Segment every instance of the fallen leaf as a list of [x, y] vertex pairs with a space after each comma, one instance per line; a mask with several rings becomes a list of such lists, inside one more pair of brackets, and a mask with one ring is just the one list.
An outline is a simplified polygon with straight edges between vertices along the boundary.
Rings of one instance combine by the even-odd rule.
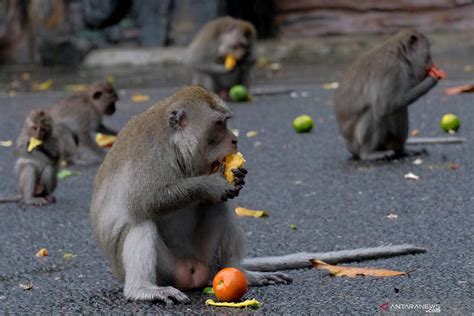
[[417, 165], [421, 165], [423, 162], [423, 160], [419, 158], [417, 158], [417, 159], [413, 161], [413, 164]]
[[295, 224], [290, 224], [290, 229], [293, 230], [297, 230], [297, 225]]
[[144, 95], [139, 93], [136, 93], [132, 95], [131, 100], [136, 103], [149, 101], [150, 97], [148, 95]]
[[345, 276], [349, 277], [364, 276], [385, 277], [406, 275], [406, 272], [402, 272], [398, 271], [382, 269], [370, 268], [363, 268], [343, 266], [331, 265], [319, 260], [315, 259], [309, 260], [316, 269], [324, 269], [329, 271], [332, 276], [336, 276], [338, 277]]
[[406, 179], [413, 180], [418, 180], [420, 179], [419, 176], [416, 175], [410, 172], [409, 173], [404, 175], [405, 180]]
[[70, 84], [65, 86], [65, 90], [68, 91], [76, 93], [84, 92], [86, 90], [87, 86], [84, 84]]
[[474, 84], [465, 84], [467, 85], [463, 85], [454, 87], [446, 88], [444, 89], [444, 93], [447, 95], [454, 95], [462, 93], [470, 93], [474, 92]]
[[236, 207], [235, 210], [236, 214], [239, 216], [253, 217], [258, 218], [265, 217], [269, 216], [268, 212], [264, 210], [251, 210], [246, 208], [240, 207]]
[[261, 306], [261, 303], [255, 299], [247, 300], [238, 303], [228, 302], [215, 302], [215, 301], [211, 299], [206, 299], [205, 304], [209, 306], [224, 307], [243, 308], [247, 307], [257, 309]]
[[418, 136], [420, 132], [418, 131], [420, 130], [416, 129], [411, 132], [411, 136], [414, 137]]
[[68, 260], [74, 259], [77, 255], [70, 253], [64, 253], [63, 255], [63, 259]]
[[391, 213], [387, 215], [386, 214], [386, 218], [393, 220], [398, 218], [398, 215], [396, 214]]
[[332, 82], [330, 83], [325, 83], [323, 84], [323, 88], [327, 90], [336, 89], [339, 87], [339, 83], [337, 82]]
[[80, 172], [76, 171], [72, 171], [67, 169], [63, 169], [57, 173], [57, 175], [58, 179], [62, 180], [68, 177], [73, 176], [79, 176], [80, 174]]
[[24, 290], [31, 290], [33, 288], [33, 284], [31, 282], [29, 283], [24, 284], [20, 283], [19, 286], [19, 287], [23, 289]]
[[205, 294], [209, 295], [214, 294], [213, 288], [211, 287], [205, 287], [202, 292]]
[[47, 248], [41, 248], [40, 251], [39, 249], [35, 255], [37, 257], [44, 257], [48, 256], [48, 252]]
[[250, 137], [254, 137], [258, 135], [258, 132], [256, 131], [250, 131], [246, 133], [246, 136], [250, 138]]
[[0, 141], [0, 146], [5, 147], [11, 147], [13, 145], [13, 141], [11, 140], [7, 140], [3, 141]]
[[112, 146], [116, 139], [116, 136], [112, 135], [108, 135], [100, 133], [97, 133], [95, 139], [96, 142], [99, 146], [104, 147], [112, 147]]
[[50, 79], [41, 83], [33, 83], [32, 88], [33, 91], [45, 91], [50, 90], [53, 84], [53, 80]]

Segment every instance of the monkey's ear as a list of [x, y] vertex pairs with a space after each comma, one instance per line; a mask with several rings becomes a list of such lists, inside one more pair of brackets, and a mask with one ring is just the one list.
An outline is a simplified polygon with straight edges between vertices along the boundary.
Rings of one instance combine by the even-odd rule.
[[185, 127], [187, 124], [186, 116], [186, 112], [185, 111], [181, 109], [179, 109], [171, 111], [169, 118], [169, 126], [175, 129], [179, 127]]
[[102, 92], [100, 91], [96, 91], [95, 93], [94, 91], [93, 98], [95, 100], [99, 99], [102, 95]]

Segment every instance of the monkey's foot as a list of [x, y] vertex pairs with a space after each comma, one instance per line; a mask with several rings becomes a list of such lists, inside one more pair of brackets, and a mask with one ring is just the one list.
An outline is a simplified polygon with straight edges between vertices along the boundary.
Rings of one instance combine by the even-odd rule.
[[175, 303], [189, 303], [190, 299], [184, 293], [177, 289], [170, 286], [162, 287], [151, 285], [149, 286], [143, 286], [135, 287], [125, 286], [124, 293], [125, 297], [130, 300], [151, 301], [156, 301], [171, 305]]
[[55, 203], [56, 201], [55, 197], [51, 194], [47, 195], [44, 197], [49, 203]]
[[292, 282], [292, 278], [284, 273], [276, 272], [265, 272], [249, 271], [245, 271], [249, 284], [253, 286], [261, 286], [277, 284], [288, 284]]
[[37, 206], [43, 206], [51, 204], [53, 202], [48, 201], [47, 198], [41, 197], [33, 197], [22, 201], [23, 204]]

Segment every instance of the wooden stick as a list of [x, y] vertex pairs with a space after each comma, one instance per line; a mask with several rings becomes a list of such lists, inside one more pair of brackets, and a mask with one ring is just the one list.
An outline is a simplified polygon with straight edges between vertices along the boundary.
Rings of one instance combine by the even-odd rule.
[[403, 245], [385, 246], [348, 250], [320, 253], [306, 253], [306, 252], [290, 254], [289, 255], [268, 257], [248, 258], [243, 260], [243, 266], [247, 269], [253, 271], [276, 271], [292, 269], [307, 268], [312, 266], [309, 259], [318, 259], [331, 264], [343, 263], [378, 259], [411, 254], [424, 253], [428, 249], [409, 244], [401, 244]]
[[409, 145], [413, 145], [434, 144], [454, 144], [463, 143], [465, 140], [465, 138], [459, 137], [419, 137], [413, 138], [415, 137], [409, 137], [407, 140], [406, 144]]

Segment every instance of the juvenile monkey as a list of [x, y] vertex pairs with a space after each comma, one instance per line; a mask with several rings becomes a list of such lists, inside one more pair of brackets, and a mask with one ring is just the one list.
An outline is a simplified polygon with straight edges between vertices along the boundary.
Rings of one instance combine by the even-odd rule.
[[[19, 202], [30, 205], [41, 206], [53, 203], [55, 199], [52, 194], [57, 184], [57, 173], [59, 157], [59, 150], [57, 138], [53, 133], [52, 120], [48, 113], [43, 110], [33, 110], [28, 116], [22, 131], [17, 141], [17, 147], [19, 151], [19, 157], [15, 164], [15, 169], [18, 179], [18, 183], [19, 195], [12, 197], [0, 198], [0, 202]], [[31, 145], [35, 141], [41, 144], [35, 147]]]
[[82, 146], [87, 148], [96, 154], [96, 156], [103, 158], [105, 156], [105, 152], [101, 147], [97, 145], [94, 139], [94, 132], [112, 135], [117, 135], [116, 131], [105, 126], [102, 122], [102, 117], [111, 115], [115, 112], [116, 108], [115, 104], [118, 99], [118, 95], [112, 85], [105, 81], [98, 81], [87, 87], [85, 92], [71, 96], [63, 100], [56, 104], [50, 109], [50, 113], [54, 121], [55, 129], [60, 137], [60, 141], [61, 155], [63, 159], [71, 163], [86, 163], [79, 157], [78, 146]]
[[[249, 22], [228, 17], [221, 17], [207, 23], [196, 36], [188, 48], [184, 60], [185, 64], [193, 70], [192, 83], [196, 85], [200, 85], [216, 93], [226, 101], [229, 97], [229, 89], [236, 84], [248, 85], [250, 71], [255, 62], [254, 51], [254, 44], [256, 40], [256, 31], [253, 25]], [[226, 67], [225, 63], [228, 56], [235, 59], [235, 64], [230, 67]]]
[[428, 39], [422, 34], [415, 30], [403, 30], [384, 43], [361, 55], [349, 68], [345, 74], [335, 94], [335, 112], [340, 131], [345, 139], [348, 150], [356, 159], [371, 160], [400, 157], [409, 154], [416, 154], [420, 153], [406, 151], [404, 147], [408, 134], [408, 106], [425, 94], [434, 87], [442, 76], [442, 72], [433, 66]]
[[[237, 139], [226, 126], [231, 114], [228, 108], [218, 96], [201, 87], [191, 86], [182, 89], [141, 114], [132, 118], [120, 133], [97, 173], [91, 205], [91, 218], [96, 238], [115, 275], [124, 282], [124, 294], [128, 299], [160, 301], [166, 303], [190, 301], [183, 291], [207, 286], [214, 274], [222, 267], [241, 267], [244, 237], [237, 225], [235, 215], [223, 202], [237, 196], [245, 183], [246, 169], [234, 169], [235, 183], [227, 183], [220, 168], [226, 155], [237, 152]], [[245, 271], [251, 286], [290, 282], [290, 278], [284, 274]]]

